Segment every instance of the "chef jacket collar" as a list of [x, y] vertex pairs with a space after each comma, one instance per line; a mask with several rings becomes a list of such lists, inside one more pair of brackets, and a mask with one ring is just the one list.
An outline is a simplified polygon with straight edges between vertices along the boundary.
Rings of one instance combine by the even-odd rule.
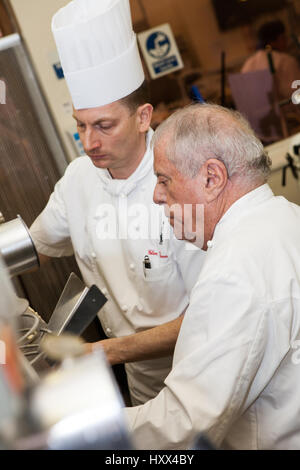
[[218, 239], [218, 237], [224, 237], [224, 231], [231, 231], [234, 227], [240, 223], [240, 219], [244, 217], [249, 212], [263, 202], [275, 196], [268, 184], [264, 184], [253, 190], [248, 193], [236, 201], [234, 203], [226, 212], [220, 220], [216, 226], [215, 229], [211, 244], [214, 244]]
[[104, 188], [107, 192], [113, 196], [117, 196], [121, 195], [127, 196], [135, 189], [138, 184], [153, 168], [153, 156], [150, 144], [154, 133], [152, 129], [149, 129], [146, 136], [146, 151], [144, 156], [141, 162], [138, 167], [135, 171], [130, 177], [125, 180], [113, 179], [107, 169], [96, 169], [98, 175], [102, 183]]

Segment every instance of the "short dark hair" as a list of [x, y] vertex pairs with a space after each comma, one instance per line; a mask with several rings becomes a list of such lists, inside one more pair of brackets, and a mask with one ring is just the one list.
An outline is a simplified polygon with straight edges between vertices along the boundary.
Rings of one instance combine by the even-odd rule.
[[120, 98], [120, 103], [124, 105], [129, 108], [130, 112], [134, 113], [137, 109], [140, 106], [144, 104], [149, 103], [149, 97], [150, 97], [148, 85], [147, 81], [145, 80], [140, 87], [129, 95], [121, 99]]
[[278, 20], [277, 21], [273, 21], [263, 24], [258, 31], [258, 36], [259, 44], [260, 48], [264, 48], [268, 45], [274, 41], [276, 41], [280, 35], [282, 35], [285, 31], [285, 27], [282, 21]]

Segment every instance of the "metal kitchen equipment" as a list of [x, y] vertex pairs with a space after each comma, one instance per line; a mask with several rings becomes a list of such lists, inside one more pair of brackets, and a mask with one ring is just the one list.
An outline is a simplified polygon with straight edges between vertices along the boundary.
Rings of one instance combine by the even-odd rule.
[[[5, 353], [5, 346], [9, 346], [9, 361], [0, 371], [0, 449], [130, 449], [131, 445], [122, 410], [122, 399], [106, 360], [103, 352], [99, 350], [87, 356], [74, 359], [76, 349], [72, 343], [81, 340], [75, 337], [63, 337], [63, 333], [71, 333], [79, 336], [96, 316], [107, 300], [98, 288], [94, 285], [89, 288], [72, 272], [48, 324], [30, 307], [28, 301], [17, 297], [9, 277], [25, 272], [38, 264], [38, 258], [28, 230], [19, 216], [17, 220], [0, 225], [0, 345]], [[60, 351], [60, 356], [52, 356], [42, 345], [46, 333], [51, 333], [50, 342], [56, 353]], [[63, 361], [62, 365], [49, 373], [50, 360]], [[15, 336], [11, 333], [6, 324], [15, 319]]]
[[[61, 367], [47, 375], [34, 389], [29, 401], [30, 413], [37, 429], [44, 438], [41, 448], [53, 450], [128, 450], [132, 448], [122, 409], [123, 402], [113, 376], [102, 351], [98, 350], [89, 355], [67, 360], [62, 363]], [[17, 444], [19, 448], [27, 449], [26, 440]]]
[[26, 225], [19, 215], [17, 218], [8, 222], [0, 224], [0, 252], [8, 269], [11, 276], [19, 275], [35, 267], [39, 266], [39, 258], [30, 234]]
[[23, 373], [27, 375], [28, 370], [30, 373], [30, 368], [26, 368], [26, 362], [38, 374], [48, 369], [50, 364], [46, 361], [45, 356], [40, 350], [40, 345], [43, 338], [46, 333], [51, 333], [45, 321], [32, 309], [29, 306], [24, 312], [19, 315], [17, 333], [17, 343], [22, 356], [27, 361], [22, 361], [22, 365], [24, 369]]
[[94, 319], [107, 300], [100, 290], [94, 285], [89, 288], [73, 273], [71, 274], [48, 324], [34, 311], [27, 305], [23, 305], [26, 309], [22, 312], [22, 303], [19, 305], [21, 310], [19, 318], [18, 329], [18, 345], [22, 353], [34, 370], [39, 373], [49, 368], [50, 363], [46, 360], [46, 356], [41, 349], [41, 342], [47, 332], [56, 336], [68, 333], [80, 336]]
[[[94, 319], [107, 300], [95, 284], [89, 288], [72, 272], [48, 324], [33, 310], [29, 306], [28, 301], [16, 298], [18, 321], [18, 345], [22, 354], [34, 368], [39, 373], [50, 366], [45, 360], [45, 356], [40, 350], [40, 345], [45, 333], [52, 333], [57, 336], [65, 332], [80, 336]], [[39, 265], [39, 258], [27, 227], [19, 215], [16, 219], [0, 224], [0, 254], [11, 276], [19, 275]]]
[[102, 293], [98, 288], [94, 285], [89, 288], [85, 286], [83, 282], [72, 272], [54, 310], [54, 311], [48, 324], [48, 329], [52, 331], [54, 334], [59, 335], [63, 332], [74, 333], [72, 334], [81, 335], [107, 301], [106, 297]]
[[[37, 375], [24, 354], [17, 346], [29, 345], [37, 342], [39, 333], [45, 328], [42, 319], [28, 307], [28, 302], [16, 296], [9, 274], [0, 254], [0, 346], [3, 345], [1, 360], [4, 366], [0, 368], [0, 449], [129, 449], [131, 445], [122, 410], [123, 404], [121, 396], [103, 352], [99, 349], [88, 355], [74, 359], [78, 348], [68, 342], [63, 346], [64, 336], [52, 337], [52, 351], [60, 348], [62, 364], [50, 372], [46, 372], [42, 378]], [[23, 316], [29, 324], [23, 330], [18, 332], [19, 340], [14, 340], [16, 329], [13, 325]], [[84, 287], [85, 294], [77, 292], [76, 303], [79, 310], [90, 290]], [[69, 322], [61, 322], [67, 327], [76, 315], [76, 308], [73, 304], [74, 314]], [[99, 298], [94, 296], [95, 303], [97, 307]], [[82, 287], [82, 283], [77, 283], [77, 288]], [[85, 322], [79, 322], [82, 329]], [[70, 317], [65, 309], [66, 318]], [[92, 313], [96, 312], [95, 306]], [[101, 302], [104, 302], [101, 294]]]

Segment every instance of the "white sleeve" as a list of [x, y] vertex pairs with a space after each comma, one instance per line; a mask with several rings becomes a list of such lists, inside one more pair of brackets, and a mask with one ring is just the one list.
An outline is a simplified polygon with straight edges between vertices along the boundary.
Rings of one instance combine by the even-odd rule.
[[66, 207], [64, 199], [65, 183], [65, 175], [56, 185], [54, 190], [43, 212], [39, 215], [30, 228], [30, 232], [34, 243], [38, 252], [51, 257], [71, 256], [73, 253], [73, 249], [71, 241]]
[[[275, 372], [279, 363], [269, 358], [265, 367], [263, 359], [270, 327], [267, 308], [264, 302], [258, 299], [250, 283], [237, 277], [219, 277], [213, 280], [203, 279], [198, 282], [193, 291], [190, 304], [183, 321], [174, 356], [173, 369], [165, 381], [166, 386], [157, 397], [143, 405], [125, 410], [127, 422], [137, 449], [191, 449], [194, 441], [200, 433], [206, 434], [215, 444], [220, 445], [235, 419], [242, 414], [249, 402], [249, 395], [254, 400]], [[287, 351], [280, 351], [283, 355]]]

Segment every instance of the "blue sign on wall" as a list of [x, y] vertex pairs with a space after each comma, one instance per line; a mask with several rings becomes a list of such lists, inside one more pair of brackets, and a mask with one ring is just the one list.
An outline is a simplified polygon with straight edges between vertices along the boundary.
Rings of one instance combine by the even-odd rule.
[[59, 62], [55, 64], [53, 64], [53, 67], [55, 71], [56, 75], [58, 79], [63, 79], [64, 77], [64, 73], [62, 68], [60, 62]]
[[155, 73], [158, 74], [163, 73], [178, 66], [179, 64], [176, 56], [171, 56], [166, 59], [156, 62], [153, 64], [152, 65]]
[[138, 34], [138, 38], [146, 63], [152, 79], [156, 79], [163, 75], [176, 71], [183, 68], [183, 63], [173, 34], [170, 25], [166, 23]]
[[171, 45], [170, 41], [168, 37], [164, 32], [159, 31], [152, 34], [151, 34], [147, 40], [146, 46], [149, 53], [152, 57], [156, 59], [160, 59], [167, 56], [168, 55], [170, 51]]

